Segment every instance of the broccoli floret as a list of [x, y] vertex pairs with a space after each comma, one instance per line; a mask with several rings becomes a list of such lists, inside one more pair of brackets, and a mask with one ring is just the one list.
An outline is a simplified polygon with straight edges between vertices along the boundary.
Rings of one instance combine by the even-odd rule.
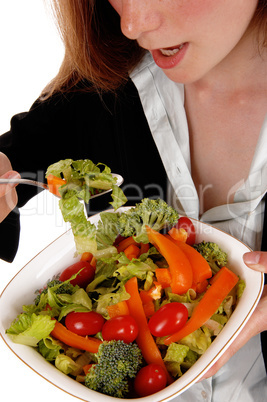
[[212, 270], [213, 274], [217, 273], [221, 267], [225, 266], [227, 264], [228, 260], [227, 253], [222, 250], [221, 249], [216, 243], [212, 242], [208, 242], [202, 241], [202, 242], [193, 246], [207, 261], [209, 264]]
[[166, 227], [172, 228], [178, 221], [179, 217], [178, 212], [161, 199], [153, 199], [145, 198], [138, 204], [136, 206], [121, 214], [118, 221], [119, 232], [123, 237], [133, 236], [136, 242], [148, 243], [149, 242], [146, 230], [146, 225], [157, 231], [159, 231]]
[[100, 346], [97, 355], [97, 363], [92, 366], [85, 378], [85, 385], [91, 389], [113, 397], [124, 398], [129, 392], [128, 380], [136, 377], [137, 372], [140, 368], [142, 363], [142, 353], [136, 343], [131, 343], [127, 344], [120, 340], [116, 341], [103, 342]]
[[73, 286], [71, 283], [67, 282], [63, 282], [57, 279], [54, 279], [48, 282], [47, 281], [46, 287], [40, 291], [36, 291], [38, 292], [38, 294], [34, 301], [36, 306], [38, 306], [42, 294], [46, 294], [48, 292], [48, 288], [51, 288], [56, 287], [55, 292], [57, 294], [73, 294], [77, 289], [77, 287]]

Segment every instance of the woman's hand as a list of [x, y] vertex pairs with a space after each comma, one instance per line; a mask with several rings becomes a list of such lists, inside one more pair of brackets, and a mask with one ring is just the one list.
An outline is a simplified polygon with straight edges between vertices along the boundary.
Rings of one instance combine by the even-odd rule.
[[[251, 317], [238, 336], [231, 345], [217, 362], [206, 373], [201, 379], [208, 378], [214, 375], [232, 356], [254, 336], [266, 330], [267, 330], [267, 285], [265, 285], [261, 298], [256, 308]], [[250, 252], [243, 255], [245, 264], [250, 268], [267, 274], [267, 252]]]
[[[17, 184], [0, 184], [0, 222], [2, 222], [5, 218], [15, 207], [17, 203], [17, 194], [15, 188]], [[11, 164], [8, 158], [4, 154], [0, 152], [0, 178], [16, 178], [20, 177], [19, 173], [12, 170]]]

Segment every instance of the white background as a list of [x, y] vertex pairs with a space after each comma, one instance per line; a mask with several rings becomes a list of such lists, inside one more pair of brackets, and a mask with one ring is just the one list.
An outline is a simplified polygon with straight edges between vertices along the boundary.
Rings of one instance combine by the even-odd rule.
[[[9, 130], [10, 118], [15, 114], [29, 109], [44, 87], [56, 74], [63, 56], [63, 46], [50, 13], [44, 5], [43, 0], [0, 0], [0, 134]], [[22, 228], [19, 252], [11, 265], [0, 260], [0, 294], [11, 279], [29, 260], [53, 240], [66, 230], [66, 225], [62, 221], [61, 215], [58, 209], [58, 200], [45, 190], [39, 196], [32, 199], [21, 211], [21, 220]], [[49, 401], [66, 402], [73, 402], [77, 399], [60, 390], [40, 377], [16, 357], [9, 349], [0, 336], [0, 400], [4, 399], [14, 402], [26, 398], [27, 402], [45, 402]]]

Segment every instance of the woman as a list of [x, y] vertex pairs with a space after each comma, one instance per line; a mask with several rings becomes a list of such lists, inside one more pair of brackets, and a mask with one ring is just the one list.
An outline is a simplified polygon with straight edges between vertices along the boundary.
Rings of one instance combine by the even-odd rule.
[[[1, 150], [10, 158], [2, 157], [0, 171], [4, 176], [17, 174], [11, 169], [10, 159], [14, 168], [25, 176], [34, 174], [40, 179], [50, 163], [62, 158], [80, 158], [89, 157], [95, 161], [103, 161], [126, 178], [124, 188], [130, 204], [145, 196], [159, 196], [165, 198], [183, 213], [212, 223], [239, 238], [257, 251], [266, 240], [263, 234], [264, 195], [267, 187], [266, 129], [266, 1], [248, 0], [187, 0], [117, 0], [79, 1], [64, 0], [55, 2], [55, 10], [66, 47], [65, 57], [58, 75], [47, 87], [29, 112], [12, 118], [11, 131], [0, 137]], [[261, 351], [259, 333], [266, 330], [266, 289], [260, 304], [240, 336], [209, 374], [215, 374], [184, 393], [178, 400], [259, 401], [266, 396], [266, 377]], [[1, 257], [12, 259], [16, 250], [14, 235], [18, 217], [16, 213], [7, 215], [17, 202], [15, 190], [11, 188], [6, 197], [2, 197], [2, 218], [7, 217], [0, 226], [9, 235], [14, 248]], [[245, 261], [250, 267], [267, 272], [267, 254], [254, 252], [244, 256]], [[33, 155], [29, 150], [36, 138], [35, 133], [44, 138], [43, 154]], [[34, 194], [32, 189], [18, 188], [19, 207]], [[90, 205], [92, 213], [103, 208], [105, 204]], [[22, 154], [22, 139], [29, 146]]]

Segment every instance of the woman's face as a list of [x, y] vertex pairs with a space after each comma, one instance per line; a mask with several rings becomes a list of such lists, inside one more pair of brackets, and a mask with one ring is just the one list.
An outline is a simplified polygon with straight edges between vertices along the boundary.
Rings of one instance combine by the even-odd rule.
[[230, 56], [234, 54], [246, 31], [257, 7], [258, 0], [108, 0], [121, 17], [121, 28], [124, 35], [131, 39], [135, 39], [141, 47], [150, 51], [157, 65], [162, 68], [167, 76], [174, 81], [185, 83], [193, 82], [203, 77]]

